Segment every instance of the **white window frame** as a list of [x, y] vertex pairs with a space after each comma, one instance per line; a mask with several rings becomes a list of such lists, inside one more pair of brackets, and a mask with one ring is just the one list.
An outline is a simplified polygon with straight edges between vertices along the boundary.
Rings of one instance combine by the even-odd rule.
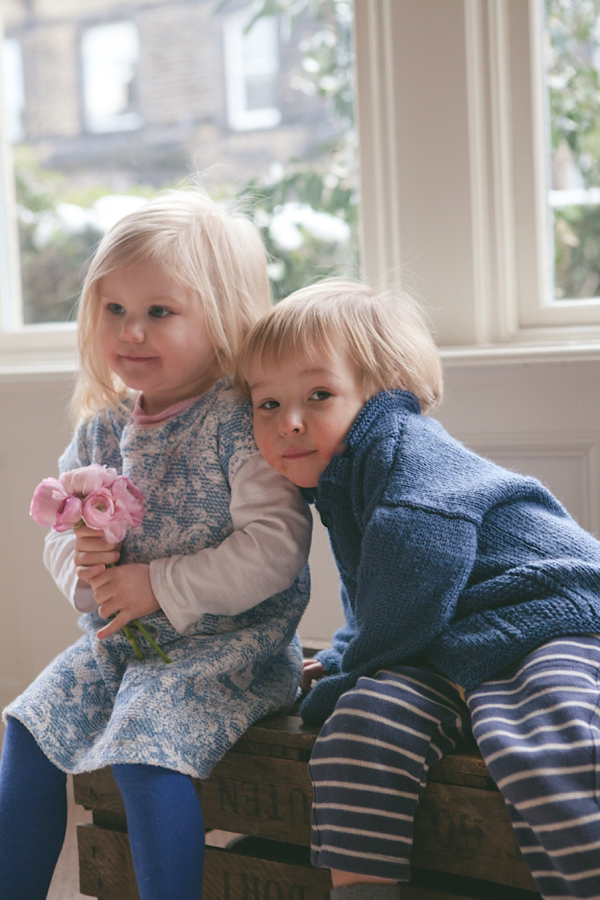
[[134, 22], [130, 20], [121, 20], [93, 25], [85, 29], [81, 35], [80, 50], [82, 73], [82, 84], [83, 114], [86, 130], [90, 133], [100, 134], [104, 133], [130, 131], [138, 129], [142, 126], [143, 122], [142, 116], [137, 111], [129, 112], [94, 114], [90, 100], [90, 91], [96, 86], [90, 84], [90, 64], [88, 42], [93, 35], [103, 30], [108, 34], [112, 31], [114, 41], [114, 33], [116, 29], [126, 29], [134, 41], [137, 54], [134, 65], [139, 62], [139, 37], [138, 30]]
[[[248, 109], [246, 102], [246, 79], [249, 74], [244, 64], [244, 50], [245, 30], [252, 17], [252, 9], [246, 7], [226, 17], [223, 21], [223, 37], [227, 116], [228, 125], [234, 131], [243, 131], [273, 128], [281, 122], [281, 110], [274, 105], [257, 109]], [[264, 72], [268, 74], [279, 69], [279, 59], [278, 46], [276, 46], [276, 54], [271, 58], [266, 58], [257, 62]], [[276, 30], [277, 20], [274, 16], [262, 21], [269, 21]]]
[[[0, 129], [0, 374], [2, 378], [49, 372], [70, 372], [74, 370], [77, 357], [75, 327], [74, 323], [56, 323], [24, 326], [22, 316], [19, 251], [13, 164], [11, 148], [4, 129]], [[3, 94], [0, 90], [0, 117], [4, 114]], [[0, 88], [2, 76], [0, 71]]]
[[14, 143], [23, 140], [25, 136], [23, 124], [21, 118], [25, 103], [25, 94], [21, 45], [17, 39], [13, 38], [3, 42], [3, 53], [2, 64], [5, 77], [13, 78], [14, 82], [10, 106], [6, 97], [4, 99], [5, 105], [6, 128], [9, 140]]
[[600, 348], [600, 299], [553, 301], [547, 174], [539, 161], [544, 158], [545, 130], [542, 76], [542, 0], [361, 0], [355, 0], [355, 33], [357, 64], [357, 97], [362, 188], [363, 266], [370, 281], [386, 281], [417, 292], [429, 308], [437, 337], [448, 356], [531, 354], [595, 356]]

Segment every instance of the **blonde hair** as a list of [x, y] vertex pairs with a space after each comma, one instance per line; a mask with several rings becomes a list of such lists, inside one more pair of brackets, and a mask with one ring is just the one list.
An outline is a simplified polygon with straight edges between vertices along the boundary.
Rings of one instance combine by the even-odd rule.
[[78, 342], [80, 357], [80, 370], [72, 402], [72, 410], [77, 418], [87, 417], [105, 408], [119, 409], [127, 392], [126, 387], [109, 369], [101, 353], [97, 335], [100, 315], [100, 288], [103, 277], [146, 261], [155, 262], [186, 291], [192, 301], [202, 305], [215, 354], [216, 377], [233, 373], [235, 358], [244, 337], [251, 326], [271, 305], [266, 251], [258, 230], [244, 214], [228, 211], [199, 188], [166, 191], [121, 219], [104, 235], [90, 264], [83, 284], [78, 313]]
[[254, 325], [242, 345], [236, 368], [236, 384], [248, 394], [247, 372], [253, 362], [281, 361], [291, 354], [299, 353], [312, 359], [321, 354], [344, 353], [357, 368], [366, 389], [377, 392], [399, 388], [411, 391], [417, 396], [424, 412], [441, 401], [443, 387], [440, 355], [428, 328], [422, 310], [411, 297], [391, 292], [376, 292], [363, 283], [339, 279], [328, 279], [295, 292], [280, 302]]

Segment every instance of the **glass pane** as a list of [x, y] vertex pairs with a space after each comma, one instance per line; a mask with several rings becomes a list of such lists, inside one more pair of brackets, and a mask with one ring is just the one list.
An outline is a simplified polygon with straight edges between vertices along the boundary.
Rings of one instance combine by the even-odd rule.
[[244, 35], [243, 48], [243, 56], [246, 63], [250, 68], [253, 63], [267, 64], [271, 69], [278, 55], [277, 21], [275, 17], [269, 16], [257, 21]]
[[[243, 201], [261, 227], [272, 261], [270, 273], [276, 298], [325, 274], [358, 274], [356, 217], [358, 198], [357, 154], [352, 117], [352, 3], [348, 0], [277, 0], [278, 21], [262, 17], [273, 10], [272, 0], [260, 0], [253, 8], [260, 15], [247, 46], [248, 107], [279, 101], [275, 116], [241, 135], [232, 131], [227, 122], [226, 59], [223, 36], [226, 20], [248, 5], [239, 1], [171, 0], [149, 4], [126, 2], [119, 5], [119, 21], [110, 21], [113, 0], [95, 0], [93, 27], [86, 4], [69, 4], [58, 19], [50, 4], [7, 4], [3, 9], [8, 65], [17, 73], [16, 57], [21, 57], [23, 75], [4, 79], [13, 121], [23, 124], [12, 130], [23, 291], [23, 321], [29, 324], [72, 320], [85, 261], [105, 229], [125, 211], [161, 189], [183, 184], [194, 172], [214, 197]], [[265, 44], [277, 39], [265, 69]]]
[[138, 31], [131, 21], [88, 28], [83, 34], [81, 45], [83, 92], [86, 124], [89, 131], [102, 132], [134, 129], [141, 126], [142, 119], [135, 109], [134, 95], [139, 53]]
[[276, 84], [272, 76], [268, 75], [258, 75], [248, 76], [246, 80], [246, 108], [249, 110], [256, 110], [275, 107], [277, 101]]
[[6, 131], [9, 141], [14, 143], [24, 139], [24, 129], [23, 120], [25, 101], [25, 97], [23, 73], [23, 67], [20, 44], [15, 40], [8, 39], [4, 41], [2, 62], [3, 66], [3, 82], [5, 86], [5, 97], [4, 110], [6, 118]]
[[562, 300], [600, 297], [600, 0], [545, 0], [546, 28], [545, 42], [551, 154], [550, 165], [551, 189], [549, 198], [553, 216], [555, 298]]

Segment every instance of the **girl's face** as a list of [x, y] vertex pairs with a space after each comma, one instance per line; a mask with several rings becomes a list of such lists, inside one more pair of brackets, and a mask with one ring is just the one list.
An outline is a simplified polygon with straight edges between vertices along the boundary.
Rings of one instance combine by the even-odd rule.
[[256, 362], [250, 367], [247, 380], [251, 390], [255, 439], [260, 452], [270, 466], [300, 487], [316, 487], [320, 476], [336, 453], [342, 452], [344, 439], [362, 408], [373, 392], [366, 391], [356, 367], [344, 355], [333, 354], [322, 357], [317, 361], [298, 355], [280, 362]]
[[207, 329], [205, 316], [200, 304], [189, 296], [188, 292], [153, 261], [148, 260], [105, 276], [99, 284], [99, 300], [101, 307], [98, 329], [100, 348], [107, 365], [130, 388], [141, 392], [144, 412], [149, 415], [157, 414], [177, 402], [201, 394], [213, 384], [217, 376], [215, 355]]

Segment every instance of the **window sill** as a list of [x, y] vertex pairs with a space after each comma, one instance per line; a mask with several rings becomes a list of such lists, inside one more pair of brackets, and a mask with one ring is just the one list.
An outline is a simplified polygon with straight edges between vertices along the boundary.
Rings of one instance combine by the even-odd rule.
[[38, 378], [63, 378], [72, 376], [78, 365], [75, 325], [49, 326], [35, 326], [10, 333], [0, 334], [0, 380], [5, 381]]
[[532, 344], [534, 343], [470, 346], [441, 346], [440, 351], [445, 367], [509, 364], [554, 363], [600, 361], [600, 339], [585, 342], [580, 341]]

